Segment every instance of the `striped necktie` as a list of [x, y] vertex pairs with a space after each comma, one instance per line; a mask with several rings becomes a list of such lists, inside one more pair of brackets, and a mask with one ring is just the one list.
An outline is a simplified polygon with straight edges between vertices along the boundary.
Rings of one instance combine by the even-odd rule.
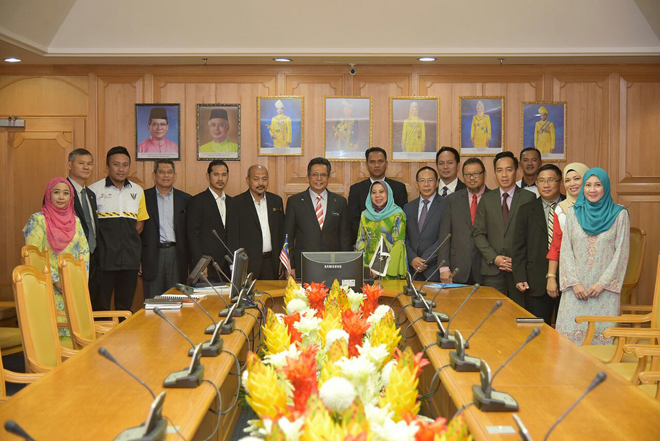
[[323, 227], [324, 222], [323, 209], [321, 202], [321, 196], [317, 196], [317, 198], [315, 210], [319, 224], [321, 230]]
[[548, 242], [548, 248], [551, 245], [553, 237], [553, 225], [555, 208], [557, 204], [554, 202], [547, 204], [550, 206], [551, 210], [549, 210], [547, 218], [547, 222]]

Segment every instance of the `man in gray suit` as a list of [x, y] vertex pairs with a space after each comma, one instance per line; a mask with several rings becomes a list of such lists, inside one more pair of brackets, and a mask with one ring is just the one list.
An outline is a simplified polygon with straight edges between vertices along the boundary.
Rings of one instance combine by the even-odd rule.
[[430, 280], [439, 281], [439, 276], [435, 269], [437, 265], [437, 252], [431, 256], [439, 245], [438, 238], [441, 218], [445, 200], [437, 194], [438, 182], [438, 175], [435, 169], [427, 166], [418, 170], [416, 177], [416, 184], [421, 197], [409, 202], [403, 208], [407, 220], [406, 225], [406, 245], [407, 257], [411, 274], [418, 270], [425, 280], [434, 274]]
[[[489, 189], [485, 186], [486, 172], [483, 162], [478, 158], [473, 157], [466, 160], [462, 169], [463, 178], [467, 188], [461, 189], [447, 196], [440, 224], [439, 237], [440, 244], [450, 233], [450, 239], [440, 248], [439, 259], [445, 261], [445, 265], [440, 268], [440, 279], [444, 282], [452, 282], [469, 284], [482, 283], [481, 274], [481, 254], [475, 245], [472, 235], [478, 205], [483, 195]], [[451, 269], [460, 268], [458, 275], [452, 281], [451, 276]]]
[[476, 215], [473, 235], [475, 244], [482, 254], [481, 272], [484, 284], [495, 288], [513, 300], [519, 305], [524, 307], [524, 295], [516, 287], [512, 271], [513, 239], [520, 207], [536, 199], [534, 193], [520, 189], [516, 184], [516, 177], [518, 166], [518, 159], [510, 152], [501, 152], [495, 156], [494, 163], [496, 178], [499, 188], [494, 191], [484, 194], [478, 206]]

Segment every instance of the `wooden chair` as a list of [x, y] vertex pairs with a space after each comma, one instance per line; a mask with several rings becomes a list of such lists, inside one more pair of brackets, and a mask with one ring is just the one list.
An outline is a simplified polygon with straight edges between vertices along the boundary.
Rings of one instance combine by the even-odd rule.
[[[8, 399], [7, 392], [6, 383], [30, 384], [43, 376], [43, 374], [29, 373], [28, 374], [15, 372], [4, 369], [2, 358], [2, 353], [0, 353], [0, 403], [4, 402]], [[5, 353], [4, 355], [9, 355]]]
[[[129, 311], [92, 311], [86, 269], [84, 260], [81, 255], [77, 261], [72, 254], [61, 253], [58, 258], [58, 269], [62, 283], [67, 319], [70, 325], [72, 340], [75, 349], [79, 349], [91, 343], [97, 338], [97, 334], [102, 334], [111, 330], [119, 317], [128, 318], [133, 314]], [[108, 322], [94, 323], [94, 318], [113, 318], [115, 322]]]
[[[602, 335], [609, 337], [617, 337], [616, 345], [591, 345], [595, 332], [595, 323], [610, 322], [621, 324], [630, 324], [638, 326], [649, 323], [652, 329], [660, 326], [660, 252], [659, 254], [656, 275], [656, 281], [653, 302], [650, 313], [644, 314], [623, 314], [619, 316], [579, 316], [575, 319], [577, 323], [588, 323], [587, 333], [581, 347], [588, 353], [605, 363], [637, 363], [638, 359], [631, 354], [625, 355], [624, 348], [625, 344], [636, 343], [636, 338], [652, 338], [647, 343], [654, 343], [655, 337], [649, 337], [648, 332], [641, 337], [639, 333], [632, 333], [623, 331], [637, 329], [643, 332], [649, 328], [608, 328]], [[629, 307], [639, 311], [640, 307]], [[630, 373], [630, 367], [625, 369]]]
[[638, 284], [640, 279], [644, 261], [646, 242], [646, 232], [636, 227], [630, 227], [630, 238], [629, 259], [623, 285], [621, 292], [621, 301], [622, 305], [637, 305], [637, 294], [635, 290]]
[[45, 268], [46, 274], [40, 274], [33, 266], [21, 265], [14, 269], [12, 275], [14, 296], [23, 346], [26, 360], [26, 372], [45, 373], [61, 365], [63, 358], [69, 358], [78, 352], [60, 346], [59, 335], [55, 310], [53, 288], [49, 270]]

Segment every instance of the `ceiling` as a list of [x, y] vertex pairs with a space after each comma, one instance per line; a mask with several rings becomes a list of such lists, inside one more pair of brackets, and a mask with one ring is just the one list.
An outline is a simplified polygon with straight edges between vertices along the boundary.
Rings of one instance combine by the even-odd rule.
[[277, 56], [288, 56], [297, 64], [415, 64], [419, 56], [430, 55], [438, 58], [437, 63], [497, 63], [503, 57], [507, 64], [552, 63], [660, 63], [660, 0], [554, 0], [545, 2], [524, 0], [419, 0], [412, 2], [397, 0], [281, 0], [270, 2], [259, 0], [199, 0], [185, 3], [173, 0], [5, 0], [0, 3], [0, 59], [17, 56], [26, 64], [202, 64], [205, 57], [209, 64], [269, 64]]

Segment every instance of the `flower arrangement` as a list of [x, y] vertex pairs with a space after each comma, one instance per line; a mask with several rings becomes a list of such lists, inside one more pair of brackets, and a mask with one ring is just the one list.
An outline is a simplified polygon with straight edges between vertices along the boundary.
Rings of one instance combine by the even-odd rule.
[[248, 402], [260, 419], [251, 421], [247, 430], [251, 434], [243, 440], [265, 439], [272, 440], [398, 440], [456, 440], [471, 439], [461, 416], [447, 424], [444, 418], [433, 420], [419, 415], [418, 384], [423, 367], [428, 364], [422, 353], [414, 354], [409, 347], [402, 351], [398, 347], [401, 337], [392, 309], [378, 303], [383, 289], [374, 285], [365, 285], [361, 294], [335, 281], [329, 290], [322, 283], [301, 287], [289, 278], [284, 298], [286, 314], [277, 314], [269, 309], [263, 326], [264, 338], [263, 358], [249, 352], [243, 380]]

